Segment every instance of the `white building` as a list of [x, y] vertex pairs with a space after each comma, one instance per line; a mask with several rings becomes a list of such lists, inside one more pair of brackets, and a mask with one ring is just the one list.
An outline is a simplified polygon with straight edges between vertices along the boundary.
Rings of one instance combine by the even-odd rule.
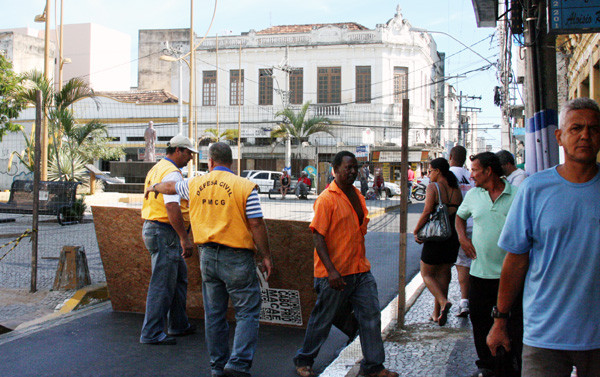
[[[366, 144], [361, 133], [367, 127], [375, 132], [374, 146], [400, 146], [400, 133], [402, 98], [410, 100], [410, 121], [409, 146], [430, 146], [431, 134], [435, 127], [436, 94], [434, 85], [436, 66], [441, 64], [434, 41], [429, 34], [419, 31], [411, 31], [411, 24], [403, 18], [398, 6], [397, 12], [388, 22], [369, 29], [357, 23], [346, 23], [278, 26], [259, 31], [251, 30], [238, 36], [208, 37], [197, 47], [195, 63], [197, 120], [200, 128], [214, 128], [218, 115], [221, 129], [238, 128], [238, 98], [241, 103], [241, 135], [246, 145], [270, 145], [270, 133], [277, 121], [276, 113], [287, 106], [298, 108], [307, 101], [311, 102], [311, 115], [325, 115], [337, 125], [333, 137], [321, 133], [309, 139], [310, 146], [356, 146]], [[139, 89], [164, 89], [172, 93], [179, 93], [179, 62], [166, 62], [158, 59], [167, 46], [179, 51], [173, 56], [179, 56], [189, 52], [189, 32], [183, 29], [167, 30], [140, 30], [139, 56], [147, 56], [139, 61]], [[189, 102], [189, 69], [185, 63], [182, 70], [183, 102]], [[239, 69], [243, 78], [238, 82]]]
[[[36, 69], [43, 72], [44, 66], [44, 50], [45, 48], [43, 31], [29, 28], [12, 29], [0, 30], [0, 53], [13, 64], [13, 70], [17, 73], [24, 73]], [[54, 42], [50, 42], [49, 52], [51, 67], [54, 67], [54, 63], [55, 46]]]
[[[81, 24], [66, 24], [63, 29], [64, 39], [63, 57], [70, 59], [71, 63], [63, 65], [63, 81], [65, 82], [74, 77], [79, 77], [83, 79], [96, 91], [124, 91], [130, 89], [131, 77], [131, 39], [128, 34], [93, 23], [85, 23]], [[56, 35], [53, 31], [50, 35]]]
[[[63, 83], [75, 77], [83, 78], [95, 91], [121, 91], [130, 89], [131, 75], [131, 39], [128, 34], [93, 23], [67, 24], [63, 26], [63, 61], [68, 61], [63, 66]], [[33, 70], [44, 71], [44, 31], [28, 28], [18, 28], [14, 29], [0, 30], [0, 49], [12, 64], [15, 72], [24, 73]], [[49, 59], [51, 70], [50, 76], [53, 81], [58, 75], [58, 43], [56, 39], [57, 31], [50, 30], [50, 44]]]

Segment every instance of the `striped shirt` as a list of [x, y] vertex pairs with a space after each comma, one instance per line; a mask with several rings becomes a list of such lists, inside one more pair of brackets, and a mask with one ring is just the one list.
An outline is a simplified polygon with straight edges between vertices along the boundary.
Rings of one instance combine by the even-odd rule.
[[[246, 218], [250, 219], [253, 218], [262, 218], [263, 216], [257, 189], [254, 189], [248, 197], [246, 201]], [[178, 195], [183, 199], [189, 200], [189, 179], [182, 180], [184, 181], [177, 182], [175, 188]]]

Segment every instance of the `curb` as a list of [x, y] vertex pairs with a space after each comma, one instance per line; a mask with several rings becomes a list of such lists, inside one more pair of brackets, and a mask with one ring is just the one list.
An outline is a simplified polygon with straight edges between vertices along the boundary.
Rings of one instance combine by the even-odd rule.
[[31, 321], [29, 327], [18, 328], [8, 333], [0, 335], [0, 346], [15, 340], [20, 339], [34, 333], [52, 328], [72, 321], [79, 318], [98, 312], [105, 310], [111, 310], [111, 303], [107, 301], [102, 303], [88, 307], [85, 307], [80, 310], [64, 314], [54, 313], [44, 317], [46, 319], [42, 321]]
[[108, 300], [109, 297], [106, 283], [98, 284], [87, 286], [75, 292], [72, 297], [66, 300], [59, 311], [36, 319], [19, 324], [14, 330], [21, 330], [44, 323], [44, 322], [58, 318], [65, 314], [81, 309], [88, 306]]
[[65, 314], [91, 304], [108, 300], [109, 296], [106, 282], [100, 284], [90, 285], [78, 290], [72, 297], [65, 302], [59, 311], [60, 314]]
[[[360, 367], [358, 363], [362, 360], [362, 353], [360, 343], [360, 337], [357, 337], [354, 341], [341, 351], [339, 355], [320, 375], [320, 377], [337, 377], [341, 376], [348, 377], [354, 377], [358, 376]], [[381, 318], [382, 336], [384, 343], [388, 333], [396, 324], [398, 300], [398, 295], [381, 311]], [[423, 280], [419, 272], [405, 288], [406, 296], [406, 311], [407, 313], [423, 291], [425, 287]]]
[[378, 209], [371, 212], [367, 215], [367, 218], [371, 219], [392, 211], [401, 208], [401, 205], [394, 205], [390, 206]]

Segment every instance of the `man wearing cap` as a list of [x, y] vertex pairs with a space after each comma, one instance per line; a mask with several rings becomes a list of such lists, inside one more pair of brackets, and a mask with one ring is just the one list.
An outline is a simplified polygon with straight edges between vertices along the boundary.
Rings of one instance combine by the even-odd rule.
[[[189, 225], [189, 213], [187, 200], [181, 200], [179, 195], [160, 195], [144, 198], [141, 217], [145, 220], [143, 227], [143, 240], [151, 256], [152, 274], [147, 295], [145, 316], [140, 338], [140, 342], [145, 344], [164, 345], [176, 344], [175, 336], [182, 336], [194, 333], [197, 327], [189, 323], [186, 311], [187, 281], [187, 268], [184, 259], [192, 255], [194, 246], [187, 232]], [[166, 157], [154, 165], [147, 175], [145, 181], [146, 188], [160, 182], [183, 181], [181, 169], [191, 160], [193, 153], [197, 153], [189, 139], [178, 134], [169, 141], [166, 152]], [[164, 333], [165, 318], [168, 318], [168, 335]]]
[[[183, 198], [189, 198], [191, 223], [195, 243], [200, 245], [202, 254], [200, 260], [203, 300], [205, 315], [205, 336], [210, 359], [211, 377], [249, 377], [258, 337], [261, 302], [261, 292], [256, 270], [255, 256], [267, 281], [272, 269], [267, 231], [264, 221], [256, 184], [233, 173], [231, 166], [233, 161], [231, 148], [226, 143], [218, 142], [209, 146], [208, 174], [180, 182], [166, 182], [147, 187], [146, 196], [151, 192], [167, 194], [177, 193]], [[233, 347], [229, 347], [229, 328], [226, 317], [229, 299], [236, 313], [236, 323]]]
[[297, 183], [295, 191], [296, 197], [297, 195], [299, 199], [306, 199], [312, 183], [310, 179], [308, 176], [307, 172], [303, 171], [302, 171]]

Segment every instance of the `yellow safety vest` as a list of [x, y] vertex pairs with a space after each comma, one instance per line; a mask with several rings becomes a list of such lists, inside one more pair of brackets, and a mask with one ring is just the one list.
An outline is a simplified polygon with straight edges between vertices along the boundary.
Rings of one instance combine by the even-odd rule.
[[195, 244], [201, 244], [213, 242], [235, 248], [255, 250], [255, 246], [246, 216], [246, 205], [247, 199], [256, 186], [253, 182], [226, 171], [214, 170], [208, 174], [196, 177], [189, 182], [189, 195], [190, 215]]
[[[147, 199], [144, 199], [142, 209], [142, 219], [157, 221], [165, 223], [169, 223], [169, 220], [164, 201], [163, 195], [159, 194], [155, 199], [154, 193], [150, 193]], [[147, 175], [145, 181], [145, 189], [153, 184], [162, 182], [165, 176], [173, 172], [181, 173], [180, 169], [173, 163], [166, 159], [162, 159], [154, 165]], [[182, 199], [180, 202], [180, 207], [186, 227], [189, 225], [189, 214], [188, 201]]]

